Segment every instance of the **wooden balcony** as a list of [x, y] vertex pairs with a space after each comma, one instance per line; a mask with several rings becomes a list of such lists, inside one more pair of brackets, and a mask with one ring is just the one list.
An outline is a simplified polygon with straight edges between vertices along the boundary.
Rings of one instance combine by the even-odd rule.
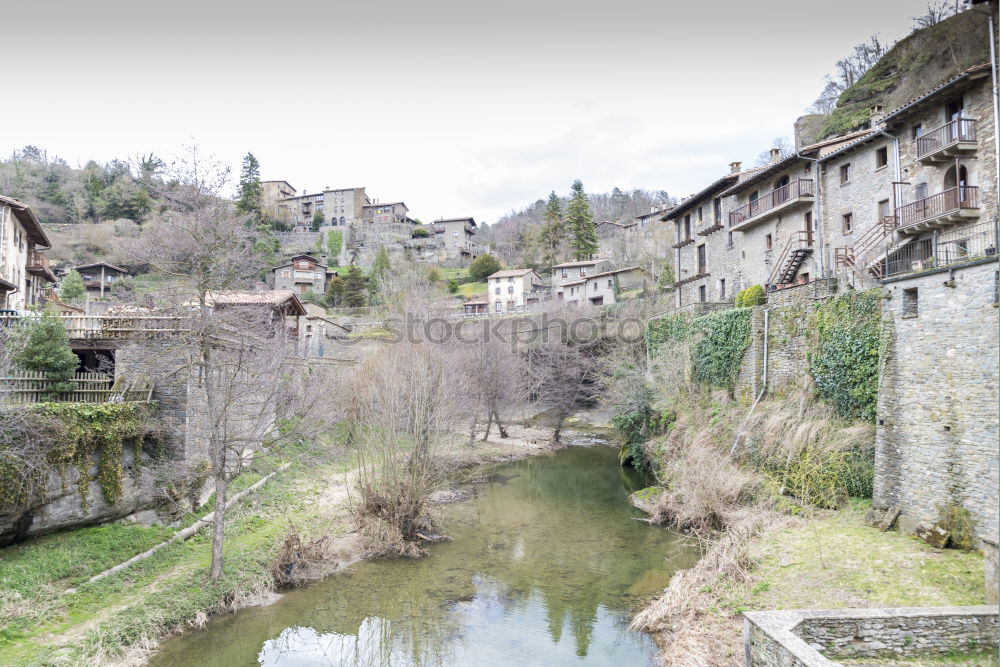
[[38, 275], [44, 277], [50, 282], [56, 282], [56, 277], [50, 266], [49, 259], [44, 253], [36, 250], [31, 250], [28, 254], [26, 266], [26, 271], [33, 275]]
[[[73, 341], [119, 341], [141, 336], [155, 336], [188, 330], [190, 325], [186, 318], [170, 316], [93, 315], [60, 315], [59, 317], [65, 326], [69, 337]], [[21, 315], [2, 314], [0, 318], [0, 327], [12, 326], [22, 319]]]
[[918, 234], [935, 228], [946, 227], [967, 220], [979, 218], [978, 187], [959, 186], [900, 207], [897, 211], [898, 231], [905, 234]]
[[782, 187], [767, 193], [756, 200], [749, 202], [729, 213], [729, 226], [731, 231], [742, 231], [754, 225], [764, 221], [780, 213], [806, 205], [812, 205], [814, 197], [814, 181], [810, 179], [798, 179]]
[[976, 152], [978, 146], [976, 130], [976, 121], [972, 119], [956, 119], [915, 139], [915, 151], [917, 160], [924, 163], [948, 160], [961, 155], [969, 155]]

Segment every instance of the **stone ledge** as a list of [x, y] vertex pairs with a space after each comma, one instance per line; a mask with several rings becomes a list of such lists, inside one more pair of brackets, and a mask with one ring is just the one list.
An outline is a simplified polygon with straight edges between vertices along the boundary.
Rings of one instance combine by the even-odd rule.
[[[986, 634], [988, 642], [978, 643], [979, 648], [989, 649], [997, 646], [996, 628], [1000, 611], [997, 606], [985, 605], [966, 607], [890, 608], [827, 610], [789, 610], [748, 612], [744, 614], [744, 642], [746, 665], [779, 665], [791, 667], [826, 667], [840, 664], [823, 655], [817, 648], [824, 648], [818, 643], [809, 644], [800, 634], [813, 622], [822, 629], [824, 625], [854, 624], [863, 629], [832, 640], [843, 654], [853, 653], [859, 657], [871, 657], [872, 652], [881, 650], [894, 651], [896, 655], [929, 655], [945, 652], [935, 649], [935, 644], [943, 644], [951, 641], [946, 637], [928, 637], [925, 632], [909, 651], [900, 651], [877, 639], [886, 633], [897, 633], [903, 636], [905, 646], [911, 646], [905, 640], [906, 627], [913, 621], [926, 626], [955, 626], [963, 628], [985, 624], [992, 630]], [[868, 650], [856, 651], [847, 644], [856, 640], [868, 645]]]

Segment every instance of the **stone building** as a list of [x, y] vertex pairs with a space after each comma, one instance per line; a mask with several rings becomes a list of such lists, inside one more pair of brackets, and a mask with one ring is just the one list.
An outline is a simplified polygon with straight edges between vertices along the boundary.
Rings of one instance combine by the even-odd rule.
[[318, 213], [322, 213], [324, 219], [323, 226], [344, 226], [364, 221], [364, 208], [372, 203], [365, 191], [364, 187], [332, 189], [326, 188], [321, 192], [310, 194], [304, 190], [302, 194], [297, 194], [295, 189], [285, 181], [263, 181], [262, 185], [263, 191], [263, 205], [276, 219], [285, 221], [297, 230], [306, 231], [311, 229], [314, 217]]
[[82, 277], [87, 292], [93, 296], [99, 298], [110, 297], [115, 282], [122, 279], [131, 277], [126, 269], [104, 262], [91, 263], [93, 264], [80, 265], [73, 267]]
[[551, 286], [552, 297], [557, 301], [563, 301], [576, 303], [581, 299], [583, 294], [581, 286], [585, 283], [586, 277], [612, 269], [612, 263], [606, 259], [595, 259], [561, 263], [552, 267]]
[[476, 222], [472, 217], [459, 217], [461, 218], [439, 219], [434, 221], [431, 228], [435, 238], [441, 243], [450, 258], [471, 261], [478, 253], [478, 247], [475, 242]]
[[[493, 314], [506, 314], [525, 311], [530, 307], [540, 303], [543, 291], [542, 279], [531, 269], [511, 269], [496, 272], [487, 277], [488, 297], [493, 305]], [[477, 309], [471, 312], [476, 313]]]
[[29, 306], [42, 303], [48, 285], [56, 281], [44, 251], [51, 245], [39, 221], [30, 207], [16, 199], [0, 195], [0, 310], [22, 310]]
[[404, 202], [396, 202], [382, 203], [376, 202], [364, 206], [362, 210], [363, 218], [366, 223], [376, 224], [389, 223], [399, 223], [414, 224], [417, 222], [408, 216], [408, 209]]
[[273, 290], [289, 290], [303, 295], [310, 291], [318, 295], [325, 294], [327, 279], [337, 274], [328, 271], [327, 266], [321, 263], [313, 256], [305, 254], [293, 256], [288, 263], [272, 269], [273, 277]]
[[[640, 267], [627, 267], [590, 275], [583, 279], [581, 289], [577, 296], [577, 290], [573, 288], [573, 295], [581, 305], [601, 306], [615, 304], [622, 292], [648, 288], [649, 284], [649, 273]], [[571, 286], [579, 285], [580, 281], [576, 281]]]

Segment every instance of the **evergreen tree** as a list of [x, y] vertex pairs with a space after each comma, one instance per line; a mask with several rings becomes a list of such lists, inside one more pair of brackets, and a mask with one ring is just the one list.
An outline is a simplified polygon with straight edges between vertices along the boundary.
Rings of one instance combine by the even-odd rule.
[[589, 259], [598, 251], [599, 246], [588, 199], [580, 180], [576, 180], [572, 183], [570, 200], [567, 209], [566, 221], [570, 235], [570, 244], [573, 250], [574, 258], [578, 261]]
[[544, 209], [544, 223], [541, 229], [539, 239], [542, 250], [541, 265], [548, 270], [559, 261], [565, 237], [565, 229], [560, 200], [553, 190], [549, 196]]
[[616, 221], [621, 219], [624, 213], [627, 202], [627, 197], [618, 187], [614, 187], [611, 195], [612, 213]]
[[65, 327], [58, 317], [50, 310], [45, 310], [40, 318], [30, 318], [26, 326], [26, 343], [15, 355], [13, 361], [23, 370], [43, 373], [46, 378], [56, 381], [47, 392], [53, 395], [73, 390], [74, 384], [68, 380], [73, 377], [79, 365], [79, 359], [72, 351]]
[[365, 306], [366, 302], [367, 280], [358, 266], [350, 266], [348, 272], [344, 279], [343, 300], [343, 304], [348, 307], [358, 307]]
[[86, 290], [82, 277], [75, 269], [71, 269], [63, 278], [60, 284], [59, 293], [60, 298], [65, 301], [75, 301], [83, 298]]
[[236, 205], [237, 210], [242, 214], [250, 217], [250, 223], [255, 224], [261, 220], [263, 204], [263, 191], [260, 178], [260, 166], [258, 161], [252, 153], [248, 153], [243, 160], [240, 177]]
[[326, 294], [326, 305], [329, 307], [342, 307], [344, 304], [344, 297], [346, 285], [344, 279], [337, 275], [332, 278], [327, 285]]
[[369, 278], [376, 287], [383, 277], [388, 273], [391, 268], [390, 259], [385, 246], [380, 246], [373, 261], [370, 271]]
[[323, 224], [325, 220], [325, 213], [321, 210], [317, 210], [314, 214], [312, 219], [311, 226], [311, 231], [318, 232]]

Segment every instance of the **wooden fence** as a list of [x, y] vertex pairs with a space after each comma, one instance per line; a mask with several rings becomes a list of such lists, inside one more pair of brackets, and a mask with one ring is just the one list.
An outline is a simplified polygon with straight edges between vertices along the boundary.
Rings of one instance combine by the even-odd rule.
[[0, 403], [15, 404], [24, 404], [42, 402], [75, 402], [94, 403], [117, 402], [147, 402], [151, 400], [152, 392], [152, 385], [144, 382], [138, 386], [127, 386], [122, 377], [115, 380], [104, 373], [78, 373], [67, 381], [75, 385], [71, 391], [52, 395], [51, 388], [56, 383], [40, 372], [17, 371], [10, 375], [0, 377]]

